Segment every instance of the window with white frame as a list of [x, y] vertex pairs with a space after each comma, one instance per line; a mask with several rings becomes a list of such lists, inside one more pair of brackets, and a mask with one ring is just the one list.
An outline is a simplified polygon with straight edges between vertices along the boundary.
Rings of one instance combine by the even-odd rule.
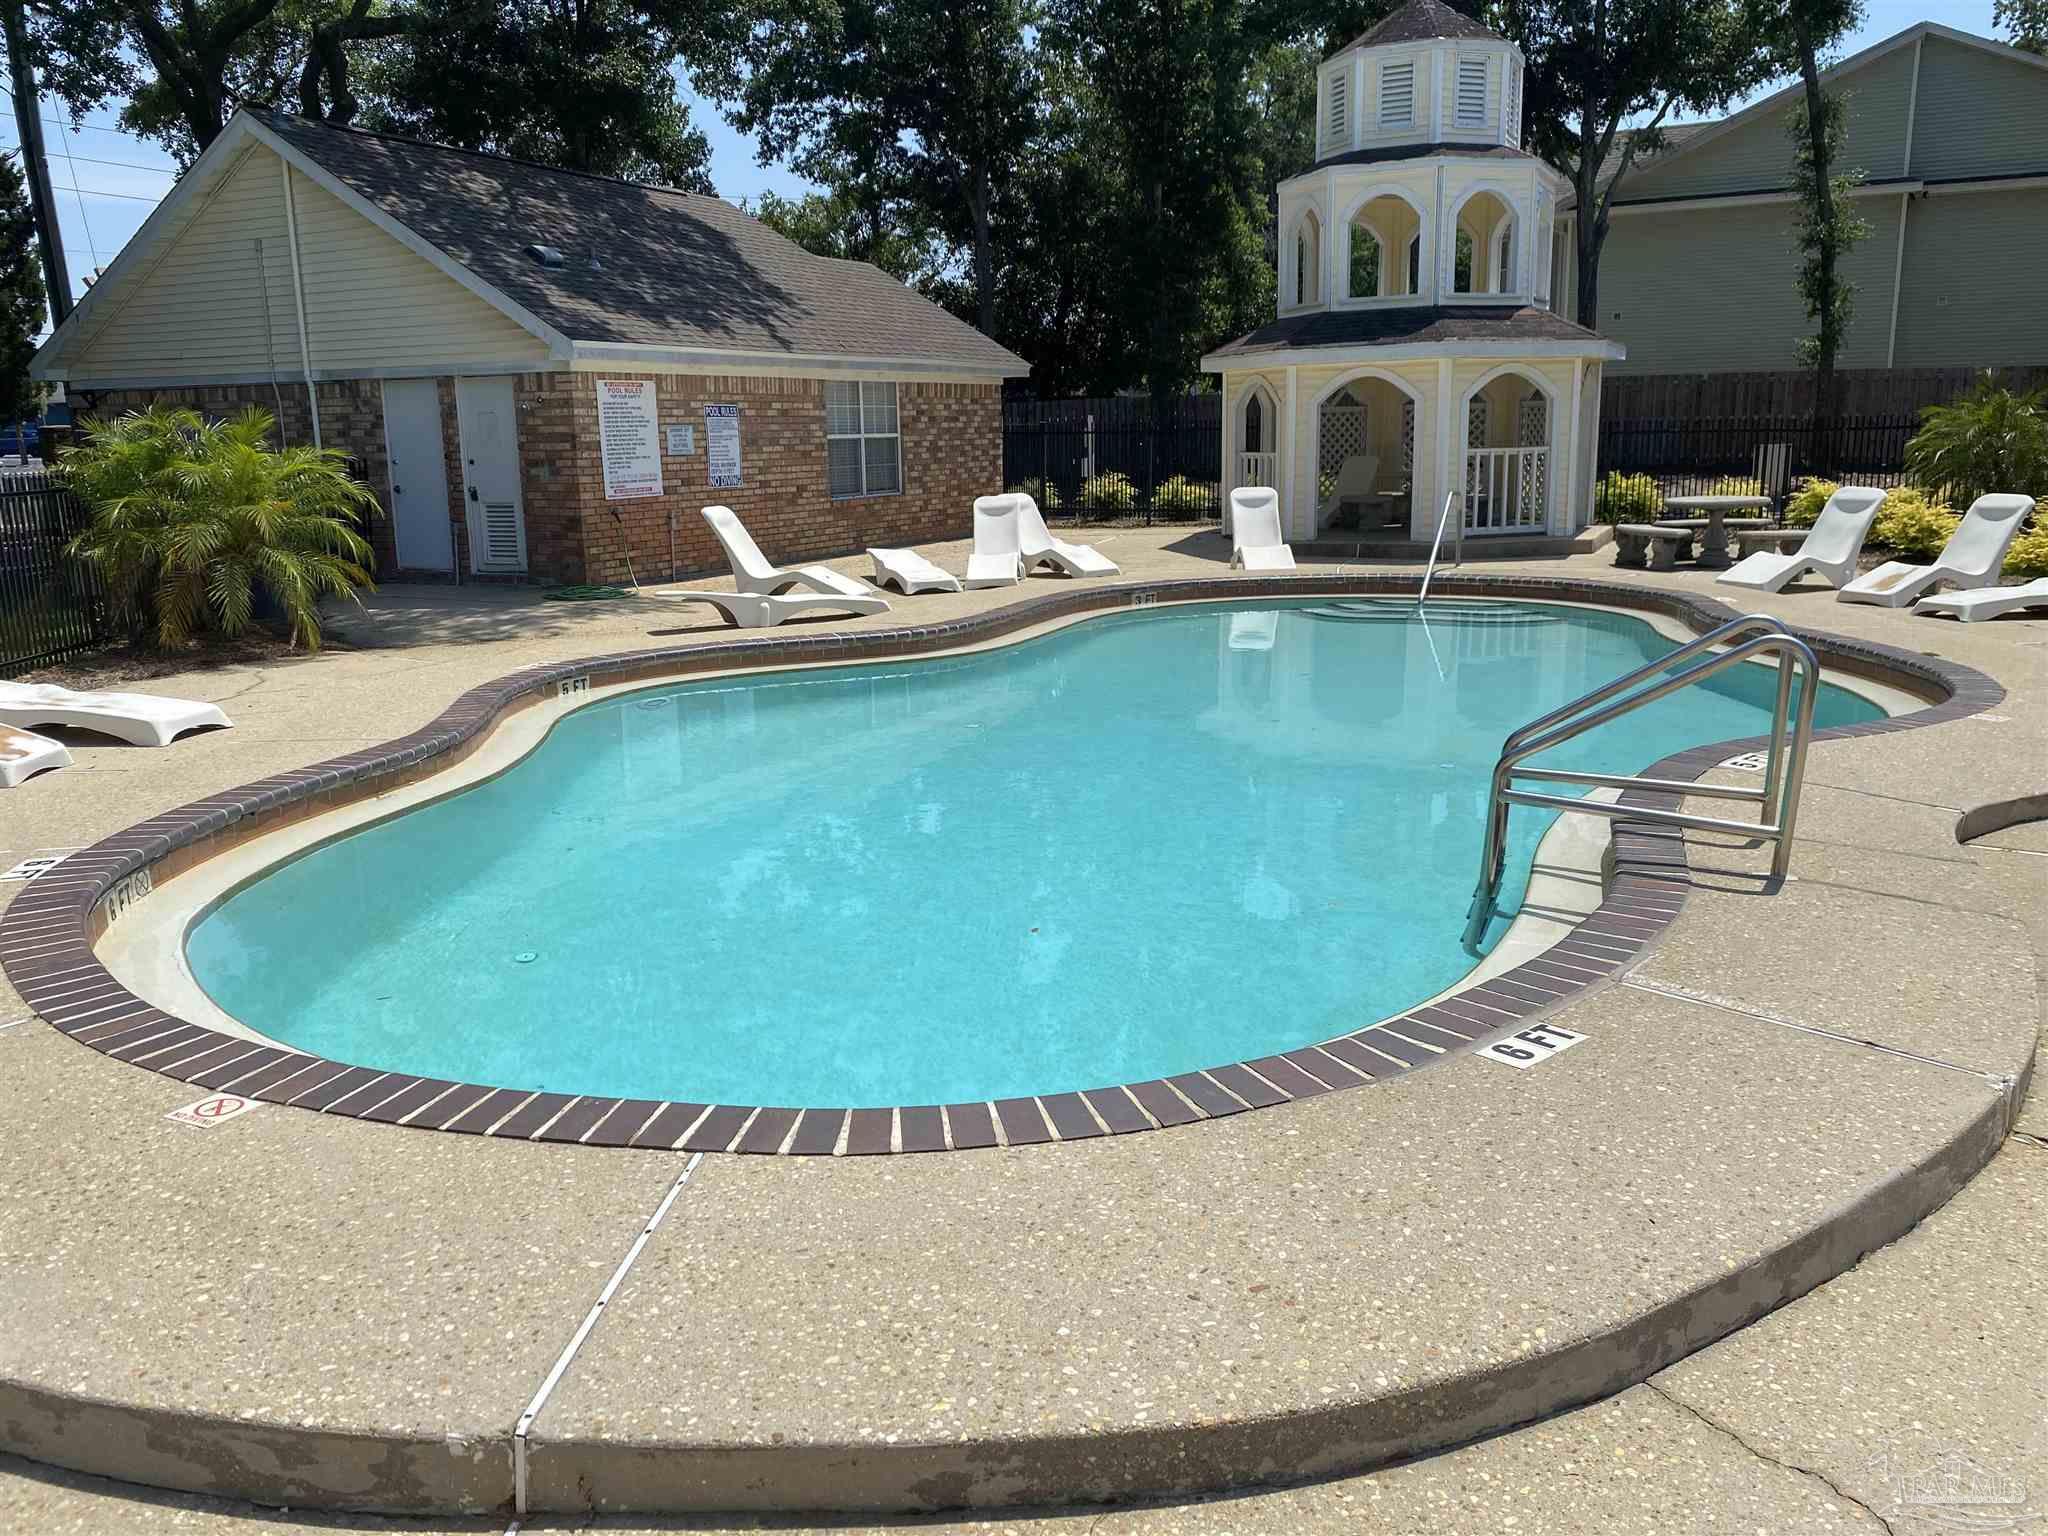
[[1457, 65], [1455, 99], [1455, 125], [1462, 129], [1482, 128], [1485, 124], [1487, 103], [1489, 66], [1486, 58], [1460, 59]]
[[892, 382], [827, 382], [824, 387], [825, 400], [829, 493], [836, 499], [901, 493], [902, 485], [898, 386]]
[[1414, 118], [1414, 85], [1415, 67], [1412, 61], [1397, 63], [1381, 65], [1378, 125], [1382, 130], [1410, 126]]

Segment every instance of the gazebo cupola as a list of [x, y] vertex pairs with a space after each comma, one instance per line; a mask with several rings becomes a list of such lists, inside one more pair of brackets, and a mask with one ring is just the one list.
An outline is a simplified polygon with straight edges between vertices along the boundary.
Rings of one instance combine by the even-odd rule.
[[1519, 303], [1547, 306], [1558, 177], [1520, 149], [1523, 56], [1512, 42], [1438, 0], [1412, 0], [1323, 62], [1318, 74], [1315, 167], [1280, 186], [1279, 313], [1356, 306]]

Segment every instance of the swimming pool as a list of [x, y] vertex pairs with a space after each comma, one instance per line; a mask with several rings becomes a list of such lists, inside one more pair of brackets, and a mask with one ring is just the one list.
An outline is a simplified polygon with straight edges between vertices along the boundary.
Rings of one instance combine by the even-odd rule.
[[[226, 1012], [296, 1048], [375, 1068], [523, 1089], [726, 1103], [858, 1106], [979, 1101], [1136, 1081], [1286, 1050], [1369, 1024], [1453, 983], [1472, 963], [1460, 944], [1491, 764], [1507, 731], [1676, 644], [1639, 619], [1601, 610], [1531, 605], [1369, 621], [1271, 602], [1132, 610], [970, 656], [700, 681], [621, 694], [566, 715], [537, 749], [502, 775], [315, 849], [232, 893], [191, 927], [185, 952], [194, 977]], [[1674, 749], [1765, 729], [1774, 674], [1740, 667], [1616, 722], [1543, 758], [1546, 765], [1632, 770]], [[1548, 815], [1518, 812], [1502, 909], [1511, 914]], [[1880, 718], [1863, 696], [1827, 686], [1816, 704], [1820, 727]]]

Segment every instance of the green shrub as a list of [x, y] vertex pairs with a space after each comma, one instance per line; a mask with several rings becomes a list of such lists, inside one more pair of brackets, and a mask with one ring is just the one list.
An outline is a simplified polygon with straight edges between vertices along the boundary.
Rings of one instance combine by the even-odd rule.
[[1905, 448], [1905, 464], [1916, 484], [1942, 490], [1958, 505], [1967, 505], [1979, 495], [1996, 492], [2017, 492], [2037, 496], [2048, 492], [2048, 389], [2018, 395], [1996, 384], [1995, 375], [1986, 372], [1968, 393], [1947, 405], [1927, 407], [1920, 412], [1923, 425]]
[[2009, 550], [2003, 569], [2003, 577], [2009, 581], [2027, 581], [2048, 576], [2048, 522], [2043, 522], [2037, 509], [2035, 526], [2015, 539]]
[[209, 422], [192, 410], [157, 406], [108, 421], [86, 420], [84, 442], [61, 455], [59, 471], [89, 508], [90, 524], [72, 541], [71, 552], [98, 567], [116, 609], [137, 636], [153, 633], [158, 645], [175, 648], [208, 628], [231, 637], [248, 629], [260, 590], [289, 621], [294, 643], [314, 652], [322, 641], [317, 605], [324, 596], [354, 598], [358, 587], [370, 587], [370, 549], [356, 527], [379, 506], [370, 490], [348, 476], [345, 454], [333, 449], [271, 447], [272, 415], [254, 407], [225, 422]]
[[1058, 510], [1063, 503], [1055, 482], [1032, 477], [1007, 487], [1007, 494], [1022, 494], [1030, 496], [1043, 512], [1049, 513]]
[[1706, 494], [1718, 496], [1760, 496], [1764, 494], [1761, 479], [1748, 476], [1726, 476], [1716, 481]]
[[1175, 475], [1155, 488], [1152, 500], [1153, 509], [1164, 514], [1195, 515], [1209, 512], [1218, 505], [1218, 487], [1215, 483], [1194, 481], [1183, 475]]
[[1871, 528], [1869, 542], [1901, 558], [1925, 561], [1937, 555], [1958, 526], [1960, 519], [1951, 509], [1914, 488], [1900, 488], [1888, 494]]
[[1093, 477], [1084, 483], [1081, 506], [1091, 512], [1122, 514], [1135, 512], [1138, 498], [1136, 488], [1127, 476], [1119, 472], [1107, 472]]
[[1653, 478], [1646, 474], [1627, 474], [1612, 470], [1597, 483], [1594, 500], [1594, 519], [1605, 524], [1653, 521], [1662, 513], [1664, 500]]
[[1839, 482], [1813, 477], [1802, 477], [1797, 488], [1787, 499], [1784, 512], [1784, 524], [1790, 527], [1810, 527], [1814, 525], [1828, 501], [1840, 488]]

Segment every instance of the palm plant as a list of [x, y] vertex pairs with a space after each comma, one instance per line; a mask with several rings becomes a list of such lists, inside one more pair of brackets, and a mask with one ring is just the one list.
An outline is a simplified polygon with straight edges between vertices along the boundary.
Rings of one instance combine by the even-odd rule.
[[1965, 505], [1984, 493], [2013, 492], [2037, 496], [2048, 495], [2048, 389], [2018, 394], [2000, 386], [1988, 371], [1969, 392], [1949, 404], [1922, 409], [1922, 426], [1905, 448], [1906, 468], [1916, 484], [1943, 493], [1957, 505]]
[[323, 597], [350, 597], [372, 584], [366, 565], [372, 554], [356, 525], [377, 506], [373, 493], [347, 475], [345, 455], [331, 449], [271, 447], [272, 415], [254, 406], [227, 421], [208, 421], [190, 409], [155, 406], [108, 421], [86, 421], [84, 444], [61, 455], [60, 473], [90, 508], [90, 524], [72, 541], [71, 552], [97, 565], [117, 608], [138, 636], [151, 632], [162, 647], [178, 647], [206, 628], [231, 637], [247, 630], [261, 591], [288, 620], [294, 644], [316, 652], [322, 639], [317, 606]]

